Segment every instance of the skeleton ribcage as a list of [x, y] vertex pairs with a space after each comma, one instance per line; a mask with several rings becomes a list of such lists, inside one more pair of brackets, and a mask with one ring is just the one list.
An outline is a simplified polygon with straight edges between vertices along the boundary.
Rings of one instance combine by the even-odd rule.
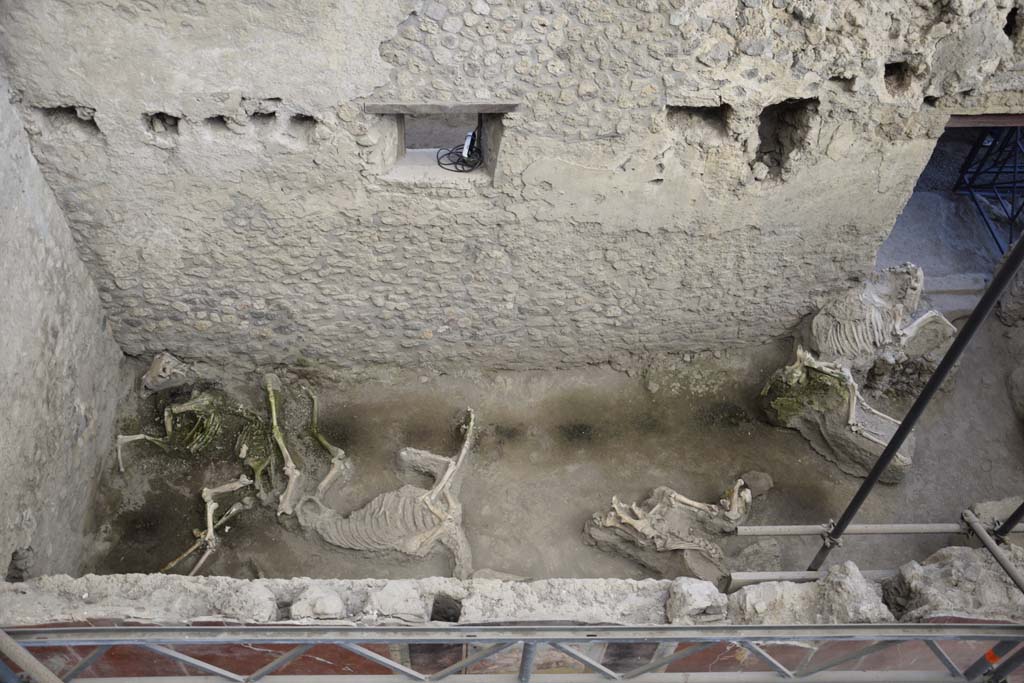
[[[412, 553], [417, 550], [411, 540], [437, 528], [439, 522], [420, 498], [428, 491], [407, 484], [396, 491], [390, 491], [376, 497], [364, 507], [354, 511], [346, 517], [336, 513], [326, 514], [319, 518], [315, 525], [316, 530], [327, 542], [340, 547], [358, 550], [386, 550], [391, 549]], [[422, 548], [423, 554], [429, 549]]]

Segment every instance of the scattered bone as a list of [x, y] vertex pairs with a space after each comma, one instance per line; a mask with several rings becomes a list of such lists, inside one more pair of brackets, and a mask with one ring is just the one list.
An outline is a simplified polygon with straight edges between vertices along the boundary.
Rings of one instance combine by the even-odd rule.
[[149, 368], [142, 378], [142, 393], [144, 397], [156, 392], [191, 383], [197, 379], [197, 375], [191, 366], [167, 352], [161, 352], [154, 357]]
[[124, 473], [125, 471], [123, 456], [123, 446], [133, 442], [143, 440], [153, 444], [165, 450], [168, 448], [164, 438], [154, 437], [145, 434], [125, 435], [118, 434], [116, 438], [116, 455], [119, 472]]
[[[761, 393], [761, 401], [768, 418], [773, 424], [798, 430], [817, 452], [848, 474], [865, 477], [899, 425], [899, 421], [871, 407], [861, 395], [849, 369], [839, 364], [817, 360], [808, 352], [798, 346], [795, 363], [776, 372], [770, 379]], [[915, 442], [911, 434], [881, 479], [882, 483], [895, 483], [901, 480], [911, 465]]]
[[406, 448], [399, 453], [399, 467], [429, 474], [435, 482], [430, 491], [410, 485], [379, 495], [364, 507], [344, 516], [326, 506], [315, 496], [304, 498], [297, 509], [297, 517], [302, 527], [313, 529], [329, 543], [345, 548], [368, 551], [396, 551], [415, 557], [424, 557], [439, 543], [447, 547], [453, 556], [455, 577], [468, 578], [472, 572], [472, 555], [461, 522], [462, 507], [457, 497], [466, 462], [473, 446], [475, 417], [471, 409], [462, 426], [463, 444], [456, 458], [448, 458], [418, 449]]
[[206, 530], [197, 533], [197, 541], [183, 553], [162, 568], [161, 571], [168, 571], [200, 547], [204, 547], [204, 552], [190, 572], [190, 576], [194, 575], [217, 548], [218, 540], [215, 532], [235, 515], [252, 506], [252, 499], [249, 498], [235, 504], [215, 523], [214, 514], [219, 506], [215, 499], [216, 496], [236, 491], [252, 484], [252, 480], [243, 474], [235, 481], [212, 488], [202, 488], [201, 496], [205, 504]]
[[[255, 499], [248, 496], [233, 504], [223, 516], [214, 524], [215, 529], [221, 528], [232, 518], [241, 512], [252, 508], [255, 504]], [[166, 572], [172, 569], [204, 544], [206, 536], [204, 531], [194, 529], [193, 534], [197, 539], [193, 544], [180, 555], [159, 570], [161, 572]]]
[[272, 436], [284, 460], [284, 471], [289, 481], [284, 492], [280, 497], [277, 514], [286, 514], [290, 515], [294, 513], [294, 499], [299, 493], [298, 484], [301, 474], [286, 445], [277, 418], [277, 394], [283, 389], [280, 380], [275, 374], [268, 374], [263, 377], [270, 407]]
[[732, 532], [749, 514], [752, 498], [750, 490], [740, 478], [723, 496], [717, 505], [695, 501], [667, 487], [658, 487], [646, 501], [626, 506], [613, 496], [609, 512], [594, 514], [584, 527], [585, 541], [602, 549], [624, 555], [667, 577], [690, 576], [722, 584], [727, 580], [722, 549], [711, 539], [717, 536]]

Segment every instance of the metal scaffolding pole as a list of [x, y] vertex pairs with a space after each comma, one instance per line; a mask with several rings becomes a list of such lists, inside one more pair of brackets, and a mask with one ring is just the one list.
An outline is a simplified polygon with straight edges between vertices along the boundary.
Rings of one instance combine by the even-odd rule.
[[894, 458], [932, 399], [994, 307], [996, 303], [1013, 279], [1024, 260], [1024, 240], [1018, 240], [998, 270], [962, 329], [958, 333], [936, 369], [891, 438], [872, 469], [835, 525], [824, 535], [823, 544], [808, 567], [811, 572], [820, 568], [832, 550], [836, 546], [885, 470]]
[[1001, 543], [1005, 542], [1005, 537], [1014, 531], [1015, 528], [1024, 517], [1024, 503], [1022, 503], [993, 533], [993, 538], [997, 543]]
[[963, 518], [975, 534], [1021, 591], [1024, 591], [1024, 576], [1020, 572], [1006, 556], [985, 529], [974, 513], [966, 509], [963, 513]]
[[[923, 534], [951, 535], [967, 533], [960, 524], [950, 523], [927, 523], [915, 524], [871, 524], [849, 525], [845, 531], [845, 535], [916, 535]], [[736, 536], [742, 536], [761, 537], [766, 536], [818, 536], [827, 531], [827, 527], [820, 525], [773, 525], [771, 526], [741, 526], [736, 529]]]
[[[15, 640], [2, 630], [0, 630], [0, 652], [14, 664], [38, 683], [62, 683], [61, 679], [54, 674]], [[10, 670], [5, 666], [4, 676]]]

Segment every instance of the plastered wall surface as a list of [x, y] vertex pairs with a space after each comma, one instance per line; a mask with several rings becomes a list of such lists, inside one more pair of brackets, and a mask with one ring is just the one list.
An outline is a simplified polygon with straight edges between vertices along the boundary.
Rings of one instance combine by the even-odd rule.
[[120, 351], [104, 322], [97, 292], [77, 253], [66, 222], [33, 157], [19, 117], [10, 103], [7, 82], [0, 76], [0, 326], [0, 375], [4, 388], [4, 408], [0, 413], [0, 560], [0, 572], [6, 573], [14, 551], [31, 547], [32, 573], [76, 571], [101, 456], [109, 452], [114, 428], [116, 403], [124, 388]]
[[[66, 214], [122, 347], [132, 355], [164, 350], [239, 368], [274, 362], [356, 368], [378, 363], [424, 366], [547, 367], [756, 341], [784, 334], [824, 296], [871, 270], [877, 250], [901, 210], [949, 114], [1021, 110], [1020, 36], [1008, 0], [927, 3], [790, 0], [604, 0], [434, 0], [379, 3], [282, 0], [245, 4], [191, 2], [0, 0], [0, 59], [13, 84], [38, 159]], [[365, 102], [519, 101], [518, 110], [503, 117], [500, 150], [484, 174], [394, 173], [401, 127], [394, 116], [363, 113]]]

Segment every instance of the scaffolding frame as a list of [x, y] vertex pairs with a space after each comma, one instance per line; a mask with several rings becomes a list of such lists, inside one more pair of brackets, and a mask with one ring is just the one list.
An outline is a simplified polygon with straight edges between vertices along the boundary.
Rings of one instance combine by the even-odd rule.
[[[1016, 227], [1024, 207], [1024, 129], [1016, 126], [981, 128], [961, 168], [953, 192], [969, 196], [1000, 254], [1004, 254], [1019, 235]], [[1004, 221], [1009, 225], [1005, 228], [996, 224], [996, 220]]]
[[[376, 627], [314, 626], [242, 626], [29, 628], [8, 630], [8, 635], [24, 649], [64, 646], [94, 648], [78, 665], [54, 680], [115, 683], [141, 679], [79, 677], [112, 647], [139, 648], [205, 673], [205, 677], [173, 675], [150, 678], [163, 683], [214, 681], [289, 683], [308, 680], [317, 683], [384, 683], [442, 681], [518, 645], [517, 674], [471, 673], [470, 681], [485, 683], [584, 683], [636, 680], [651, 683], [756, 683], [785, 680], [819, 683], [882, 681], [890, 683], [947, 683], [951, 681], [1001, 681], [1024, 663], [1024, 624], [943, 624], [932, 623], [795, 626], [564, 626], [560, 625]], [[274, 674], [317, 645], [332, 644], [389, 670], [392, 674], [287, 676]], [[242, 675], [174, 649], [199, 645], [292, 646], [254, 673]], [[461, 660], [435, 672], [426, 674], [365, 647], [371, 645], [462, 645], [466, 654]], [[667, 672], [663, 669], [718, 645], [741, 649], [761, 662], [767, 671]], [[843, 669], [887, 649], [919, 642], [934, 656], [935, 669], [899, 671]], [[614, 671], [578, 648], [611, 643], [642, 643], [659, 645], [650, 661], [623, 671]], [[534, 669], [539, 648], [548, 647], [577, 662], [586, 672], [566, 674], [539, 673]], [[969, 641], [992, 644], [966, 667], [957, 665], [942, 643]], [[769, 649], [796, 645], [807, 649], [798, 666], [785, 666]], [[821, 663], [815, 657], [823, 646], [840, 642], [860, 644], [856, 649], [839, 648]]]

